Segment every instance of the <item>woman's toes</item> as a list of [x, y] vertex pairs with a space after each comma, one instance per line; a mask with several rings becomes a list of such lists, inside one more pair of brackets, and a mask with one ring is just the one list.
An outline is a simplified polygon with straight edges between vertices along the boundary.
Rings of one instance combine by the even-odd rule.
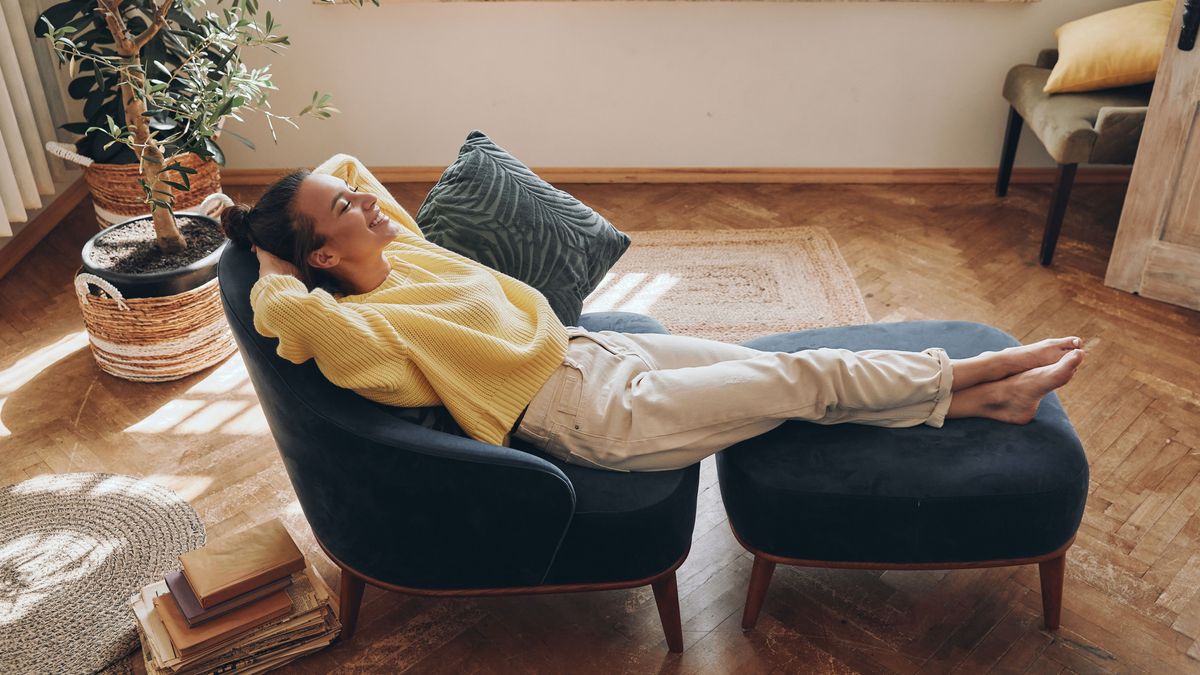
[[1068, 337], [1050, 338], [1025, 346], [1013, 348], [1018, 361], [1010, 372], [1019, 372], [1057, 363], [1064, 354], [1082, 345], [1082, 340], [1074, 336]]
[[1074, 375], [1083, 358], [1083, 350], [1073, 349], [1063, 355], [1056, 363], [1031, 371], [1032, 374], [1040, 375], [1034, 380], [1038, 389], [1044, 389], [1044, 394], [1065, 385]]
[[1073, 373], [1076, 368], [1080, 365], [1086, 352], [1082, 349], [1073, 349], [1065, 354], [1056, 365], [1069, 369]]

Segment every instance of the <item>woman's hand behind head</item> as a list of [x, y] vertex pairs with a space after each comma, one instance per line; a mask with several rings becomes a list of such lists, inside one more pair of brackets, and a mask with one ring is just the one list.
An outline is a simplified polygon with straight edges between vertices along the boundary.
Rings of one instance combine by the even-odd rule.
[[254, 245], [252, 249], [258, 257], [260, 270], [260, 278], [269, 274], [279, 274], [292, 276], [301, 279], [300, 272], [296, 266], [274, 255], [262, 248]]

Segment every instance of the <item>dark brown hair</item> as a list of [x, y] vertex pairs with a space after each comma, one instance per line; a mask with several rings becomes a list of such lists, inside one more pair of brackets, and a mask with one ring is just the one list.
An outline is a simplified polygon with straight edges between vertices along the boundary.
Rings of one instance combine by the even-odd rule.
[[296, 266], [303, 281], [309, 289], [320, 287], [333, 291], [339, 290], [337, 280], [323, 270], [311, 267], [308, 262], [310, 253], [325, 245], [325, 238], [315, 232], [315, 220], [295, 210], [295, 200], [301, 182], [312, 173], [306, 169], [298, 169], [271, 184], [254, 205], [236, 204], [224, 210], [221, 217], [221, 223], [226, 235], [234, 245], [244, 248], [256, 246]]

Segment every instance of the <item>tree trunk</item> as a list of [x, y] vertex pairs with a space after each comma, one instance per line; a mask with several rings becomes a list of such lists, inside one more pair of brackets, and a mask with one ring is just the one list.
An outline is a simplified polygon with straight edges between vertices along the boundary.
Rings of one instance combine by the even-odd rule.
[[[168, 194], [154, 196], [163, 198], [173, 204], [174, 196], [170, 186], [163, 185], [158, 177], [166, 161], [161, 149], [150, 135], [148, 119], [142, 114], [145, 110], [144, 103], [134, 95], [132, 83], [126, 82], [121, 84], [122, 94], [125, 104], [126, 122], [132, 128], [135, 142], [141, 147], [145, 179], [152, 191], [165, 190]], [[178, 228], [172, 209], [150, 206], [158, 247], [165, 253], [186, 249], [187, 243]]]
[[[136, 96], [134, 86], [142, 86], [141, 75], [129, 69], [126, 77], [119, 85], [125, 110], [125, 123], [132, 129], [135, 143], [142, 149], [140, 157], [145, 175], [145, 180], [154, 195], [160, 188], [166, 191], [164, 202], [174, 204], [174, 194], [170, 186], [160, 184], [159, 175], [166, 162], [161, 149], [151, 136], [148, 119], [143, 115], [145, 108], [143, 101]], [[130, 38], [120, 10], [121, 0], [100, 0], [100, 6], [107, 24], [117, 44], [117, 52], [132, 63], [140, 61], [140, 45], [155, 34], [149, 29], [137, 40]], [[150, 204], [157, 244], [165, 254], [187, 248], [187, 242], [179, 230], [171, 208], [160, 208]], [[172, 0], [166, 0], [156, 15], [153, 31], [157, 30]]]

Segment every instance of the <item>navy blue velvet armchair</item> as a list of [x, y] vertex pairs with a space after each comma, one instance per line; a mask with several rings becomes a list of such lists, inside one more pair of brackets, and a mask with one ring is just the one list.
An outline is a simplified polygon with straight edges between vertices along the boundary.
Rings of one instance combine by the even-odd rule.
[[[401, 592], [428, 595], [484, 595], [580, 591], [652, 585], [669, 649], [683, 650], [675, 572], [689, 551], [695, 516], [699, 466], [669, 472], [619, 473], [568, 465], [528, 447], [498, 447], [416, 423], [404, 411], [379, 405], [329, 383], [312, 362], [296, 366], [275, 355], [276, 342], [256, 333], [248, 294], [259, 273], [254, 254], [229, 246], [220, 260], [219, 277], [224, 308], [301, 507], [322, 549], [341, 570], [339, 593], [344, 639], [352, 636], [365, 583]], [[656, 321], [634, 314], [608, 313], [586, 316], [580, 321], [586, 328], [639, 332], [666, 332]]]

